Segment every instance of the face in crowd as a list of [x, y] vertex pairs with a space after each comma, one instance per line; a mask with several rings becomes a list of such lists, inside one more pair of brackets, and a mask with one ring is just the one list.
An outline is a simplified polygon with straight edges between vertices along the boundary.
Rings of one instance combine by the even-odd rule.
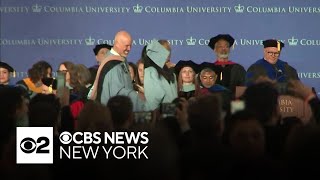
[[229, 140], [230, 144], [235, 151], [242, 154], [243, 156], [258, 157], [264, 154], [265, 144], [265, 136], [263, 128], [256, 119], [249, 119], [241, 121], [235, 123], [234, 127], [230, 134]]
[[135, 79], [135, 75], [134, 68], [133, 67], [129, 65], [129, 69], [131, 80], [134, 80]]
[[59, 71], [62, 72], [66, 73], [66, 82], [70, 83], [70, 74], [68, 70], [64, 64], [61, 64], [59, 67]]
[[215, 44], [215, 48], [214, 50], [216, 54], [219, 59], [228, 59], [230, 51], [230, 45], [226, 40], [222, 39], [216, 42], [218, 43]]
[[203, 71], [200, 74], [200, 80], [202, 84], [205, 88], [209, 88], [214, 85], [216, 80], [217, 76], [214, 71], [205, 71], [207, 70]]
[[0, 84], [1, 84], [5, 85], [9, 83], [9, 79], [10, 75], [9, 70], [5, 68], [1, 68], [0, 66]]
[[182, 83], [184, 84], [188, 84], [193, 83], [195, 74], [194, 70], [190, 67], [184, 67], [181, 69], [181, 73]]
[[144, 81], [144, 64], [143, 63], [139, 63], [138, 66], [138, 76], [141, 83], [145, 82]]
[[115, 37], [115, 42], [113, 48], [120, 56], [126, 58], [128, 55], [131, 49], [132, 43], [132, 39], [129, 33], [128, 33], [124, 31], [121, 31], [117, 33]]
[[280, 55], [280, 52], [279, 52], [277, 47], [268, 47], [264, 48], [264, 59], [271, 64], [276, 64], [277, 61]]

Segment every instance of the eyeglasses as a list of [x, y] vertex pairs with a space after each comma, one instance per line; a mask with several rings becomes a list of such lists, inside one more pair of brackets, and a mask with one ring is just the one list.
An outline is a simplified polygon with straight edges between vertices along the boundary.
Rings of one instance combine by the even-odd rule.
[[280, 54], [280, 52], [266, 52], [269, 54], [267, 55], [274, 56], [278, 57]]

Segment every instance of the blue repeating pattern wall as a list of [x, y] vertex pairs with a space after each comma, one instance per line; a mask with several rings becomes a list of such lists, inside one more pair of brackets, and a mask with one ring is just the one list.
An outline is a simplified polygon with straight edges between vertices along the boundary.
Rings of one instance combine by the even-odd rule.
[[14, 81], [26, 76], [27, 69], [35, 62], [41, 59], [48, 60], [56, 70], [59, 63], [65, 60], [69, 60], [89, 66], [96, 64], [92, 49], [96, 43], [113, 43], [114, 34], [120, 29], [124, 29], [130, 32], [134, 40], [132, 50], [128, 59], [135, 62], [139, 59], [142, 47], [153, 39], [168, 39], [172, 46], [172, 61], [176, 62], [181, 59], [191, 59], [197, 62], [209, 61], [213, 62], [215, 57], [212, 51], [207, 45], [210, 38], [221, 33], [229, 33], [236, 39], [235, 46], [231, 53], [231, 59], [242, 64], [246, 69], [251, 64], [262, 57], [263, 51], [262, 40], [270, 38], [281, 39], [286, 45], [281, 55], [280, 59], [287, 61], [298, 70], [299, 76], [304, 83], [315, 88], [320, 92], [320, 62], [317, 57], [320, 49], [320, 0], [297, 1], [291, 0], [162, 0], [27, 0], [0, 0], [0, 22], [1, 26], [0, 37], [0, 54], [1, 60], [8, 62], [18, 71], [17, 76]]

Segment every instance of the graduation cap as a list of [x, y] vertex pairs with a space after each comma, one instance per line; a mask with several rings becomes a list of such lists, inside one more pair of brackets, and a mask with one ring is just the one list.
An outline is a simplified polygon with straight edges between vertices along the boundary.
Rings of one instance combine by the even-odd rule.
[[196, 74], [198, 73], [200, 68], [199, 69], [199, 65], [191, 60], [181, 60], [175, 65], [174, 69], [176, 74], [178, 75], [180, 72], [182, 68], [187, 67], [191, 67], [195, 73]]
[[208, 46], [212, 49], [214, 50], [215, 49], [215, 45], [218, 41], [222, 39], [227, 41], [229, 43], [229, 47], [233, 46], [235, 40], [234, 39], [231, 35], [227, 34], [220, 34], [216, 36], [211, 38], [209, 43]]
[[0, 62], [0, 67], [6, 69], [10, 72], [13, 73], [14, 71], [14, 69], [8, 64], [4, 62]]
[[221, 67], [209, 62], [204, 62], [200, 64], [199, 67], [199, 71], [200, 73], [203, 69], [208, 68], [212, 70], [218, 75], [221, 71]]
[[284, 43], [278, 40], [274, 39], [269, 39], [264, 41], [263, 42], [264, 48], [271, 47], [275, 47], [279, 50], [277, 51], [282, 51], [280, 50], [284, 47]]
[[108, 48], [107, 49], [111, 50], [112, 47], [114, 47], [108, 44], [98, 44], [98, 46], [97, 44], [93, 50], [94, 54], [97, 55], [100, 50], [100, 49], [104, 48]]
[[150, 44], [147, 45], [146, 50], [146, 55], [157, 65], [162, 68], [163, 68], [168, 57], [170, 53], [165, 47], [160, 44], [157, 40], [153, 40]]
[[0, 68], [2, 68], [7, 69], [11, 74], [12, 72], [12, 77], [15, 77], [16, 75], [15, 70], [8, 64], [4, 62], [1, 62], [0, 60]]

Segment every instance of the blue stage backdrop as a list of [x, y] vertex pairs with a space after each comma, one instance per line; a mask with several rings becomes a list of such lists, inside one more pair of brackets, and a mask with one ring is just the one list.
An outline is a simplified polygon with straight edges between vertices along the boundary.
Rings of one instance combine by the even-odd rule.
[[95, 65], [95, 58], [92, 49], [97, 43], [113, 43], [114, 34], [120, 29], [124, 29], [131, 33], [134, 40], [132, 50], [128, 59], [135, 62], [139, 59], [142, 47], [154, 39], [168, 39], [172, 46], [172, 61], [176, 62], [182, 59], [192, 59], [199, 63], [206, 61], [214, 61], [215, 57], [212, 51], [207, 45], [210, 38], [221, 33], [230, 33], [237, 41], [231, 53], [231, 59], [241, 64], [246, 68], [257, 60], [262, 58], [263, 52], [262, 41], [269, 38], [281, 39], [286, 44], [280, 59], [287, 61], [298, 70], [300, 79], [308, 85], [315, 87], [318, 92], [320, 91], [320, 62], [318, 58], [320, 47], [320, 0], [315, 0], [214, 0], [0, 0], [0, 18], [1, 22], [0, 51], [1, 60], [9, 63], [17, 70], [18, 75], [13, 82], [26, 76], [26, 72], [31, 65], [41, 59], [49, 61], [55, 70], [59, 63], [66, 60], [70, 60], [88, 66]]

